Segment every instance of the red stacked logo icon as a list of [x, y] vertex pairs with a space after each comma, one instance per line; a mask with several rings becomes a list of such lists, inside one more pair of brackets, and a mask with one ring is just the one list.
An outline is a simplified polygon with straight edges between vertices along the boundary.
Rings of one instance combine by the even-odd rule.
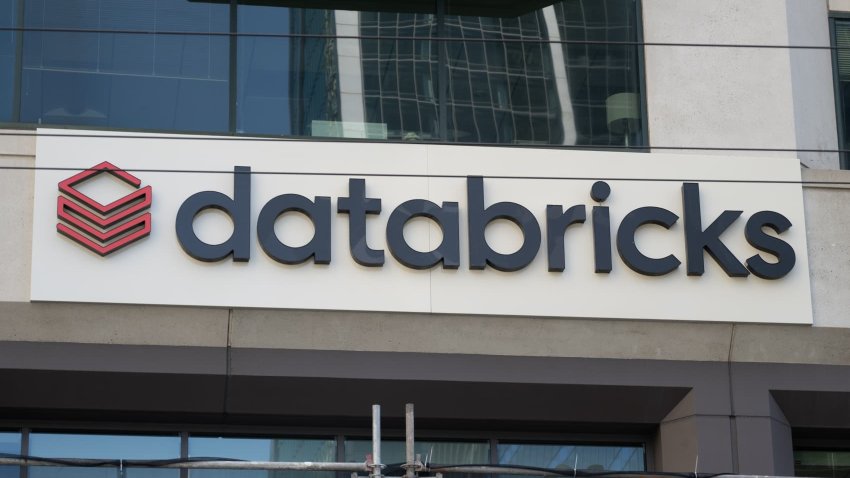
[[[59, 183], [59, 190], [63, 195], [58, 196], [57, 213], [61, 222], [56, 225], [58, 232], [99, 255], [104, 256], [121, 249], [149, 235], [151, 230], [151, 213], [147, 212], [152, 202], [152, 189], [150, 185], [140, 189], [141, 181], [134, 176], [120, 169], [108, 162], [102, 162]], [[108, 173], [134, 188], [133, 192], [108, 204], [102, 204], [79, 191], [74, 187], [103, 173]]]

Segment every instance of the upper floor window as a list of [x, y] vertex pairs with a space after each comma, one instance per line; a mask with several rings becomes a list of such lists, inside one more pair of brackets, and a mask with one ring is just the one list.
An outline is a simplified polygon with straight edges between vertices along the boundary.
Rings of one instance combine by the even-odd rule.
[[[17, 33], [11, 30], [0, 31], [0, 122], [11, 122], [14, 117], [13, 107], [14, 103], [15, 79], [15, 66], [17, 47]], [[8, 28], [16, 26], [16, 20], [18, 16], [18, 0], [0, 0], [0, 28]]]
[[[227, 33], [229, 26], [229, 6], [218, 3], [193, 2], [186, 0], [162, 0], [155, 2], [129, 2], [117, 0], [24, 0], [24, 27], [28, 29], [23, 36], [23, 64], [21, 74], [20, 121], [24, 123], [186, 131], [228, 132], [229, 58], [228, 37], [207, 35], [211, 33]], [[164, 32], [155, 34], [125, 32]]]
[[[839, 138], [839, 148], [843, 150], [849, 149], [850, 141], [850, 19], [833, 19], [833, 44], [836, 48], [834, 52], [834, 69], [836, 92], [837, 118]], [[841, 153], [841, 164], [844, 169], [850, 167], [850, 160], [847, 153]]]
[[18, 63], [13, 52], [7, 61], [0, 44], [0, 71], [18, 77], [19, 88], [8, 87], [0, 96], [0, 116], [5, 94], [9, 119], [26, 124], [77, 125], [132, 129], [305, 137], [346, 137], [388, 140], [530, 145], [643, 146], [646, 137], [641, 86], [640, 22], [636, 0], [561, 0], [539, 9], [519, 1], [499, 8], [478, 9], [463, 0], [443, 0], [400, 6], [396, 2], [370, 3], [370, 11], [334, 10], [335, 2], [315, 2], [316, 8], [289, 8], [286, 2], [224, 2], [216, 0], [161, 0], [154, 4], [116, 0], [0, 0], [0, 9], [22, 2], [24, 35], [7, 34], [8, 51], [23, 51]]

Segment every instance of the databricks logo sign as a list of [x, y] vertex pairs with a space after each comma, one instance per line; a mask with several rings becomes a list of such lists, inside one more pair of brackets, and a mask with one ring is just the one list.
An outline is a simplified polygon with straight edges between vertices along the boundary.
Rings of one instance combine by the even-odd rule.
[[[152, 202], [152, 186], [146, 186], [140, 189], [141, 181], [134, 176], [120, 169], [108, 162], [102, 162], [59, 183], [60, 194], [57, 203], [57, 214], [60, 221], [56, 231], [101, 256], [106, 256], [148, 236], [151, 230], [151, 213], [147, 212]], [[104, 173], [114, 176], [134, 189], [134, 191], [108, 204], [102, 204], [83, 193], [75, 187]]]

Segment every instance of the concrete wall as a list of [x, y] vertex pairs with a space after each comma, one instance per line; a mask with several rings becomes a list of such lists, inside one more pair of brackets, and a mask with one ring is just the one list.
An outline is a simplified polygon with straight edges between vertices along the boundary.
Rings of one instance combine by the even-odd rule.
[[[791, 149], [837, 149], [831, 57], [829, 50], [796, 50], [756, 47], [760, 45], [795, 45], [830, 46], [826, 0], [720, 0], [708, 2], [696, 0], [643, 0], [644, 40], [651, 43], [751, 45], [743, 48], [676, 46], [659, 45], [646, 47], [646, 79], [650, 142], [651, 146], [724, 147]], [[829, 153], [751, 152], [747, 154], [798, 156], [807, 167], [838, 169], [838, 155]], [[729, 154], [720, 150], [715, 154]]]

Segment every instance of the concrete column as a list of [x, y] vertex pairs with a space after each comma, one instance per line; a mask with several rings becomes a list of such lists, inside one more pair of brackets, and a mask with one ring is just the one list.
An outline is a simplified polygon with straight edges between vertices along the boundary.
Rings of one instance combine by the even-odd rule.
[[781, 476], [793, 476], [794, 472], [793, 451], [791, 427], [778, 405], [771, 395], [767, 412], [765, 416], [748, 416], [736, 417], [734, 421], [738, 454], [739, 474], [755, 474]]
[[656, 471], [687, 472], [696, 471], [702, 473], [732, 473], [736, 471], [734, 466], [731, 427], [729, 416], [706, 413], [699, 409], [696, 390], [692, 390], [682, 400], [661, 422], [655, 444]]
[[[838, 148], [836, 111], [833, 78], [832, 51], [824, 49], [793, 49], [789, 51], [790, 61], [790, 73], [793, 101], [793, 111], [797, 148], [817, 150], [822, 149], [833, 150]], [[828, 19], [828, 8], [825, 1], [801, 0], [786, 0], [788, 35], [788, 43], [793, 46], [813, 46], [826, 47], [830, 46], [830, 37]], [[840, 167], [838, 153], [831, 153], [800, 152], [799, 157], [803, 164], [811, 168], [828, 169], [836, 169]]]

